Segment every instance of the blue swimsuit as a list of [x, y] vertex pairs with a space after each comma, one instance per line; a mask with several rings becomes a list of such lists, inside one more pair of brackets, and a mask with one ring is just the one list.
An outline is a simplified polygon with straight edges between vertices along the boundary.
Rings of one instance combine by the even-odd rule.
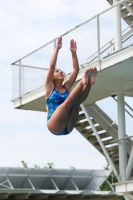
[[[54, 112], [58, 107], [59, 106], [64, 102], [69, 95], [68, 91], [66, 89], [65, 93], [62, 94], [59, 92], [54, 88], [53, 92], [52, 92], [46, 101], [46, 104], [48, 108], [48, 113], [47, 120], [49, 120], [52, 116]], [[63, 132], [59, 134], [55, 134], [58, 135], [64, 135], [69, 134], [69, 133], [66, 128], [65, 128]]]

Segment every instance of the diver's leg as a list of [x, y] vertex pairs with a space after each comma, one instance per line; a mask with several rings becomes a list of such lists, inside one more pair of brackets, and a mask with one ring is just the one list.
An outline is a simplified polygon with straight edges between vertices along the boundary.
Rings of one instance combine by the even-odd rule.
[[84, 87], [80, 96], [78, 100], [74, 105], [71, 110], [68, 122], [67, 127], [68, 132], [71, 132], [75, 126], [76, 123], [78, 118], [79, 112], [79, 108], [81, 103], [84, 102], [89, 94], [91, 88], [90, 81], [89, 84], [84, 86]]
[[66, 127], [68, 123], [70, 113], [72, 108], [74, 104], [79, 98], [82, 91], [84, 87], [84, 85], [88, 85], [89, 78], [91, 70], [92, 69], [88, 69], [84, 74], [84, 75], [82, 79], [75, 87], [72, 91], [67, 99], [56, 109], [51, 118], [51, 119], [48, 120], [47, 125], [49, 130], [54, 133], [57, 134], [61, 133]]
[[97, 74], [97, 70], [95, 66], [92, 71], [87, 85], [84, 85], [84, 87], [81, 94], [79, 98], [74, 105], [71, 110], [68, 122], [67, 127], [68, 132], [71, 132], [75, 126], [76, 122], [78, 118], [79, 112], [79, 108], [81, 103], [84, 102], [89, 94], [91, 87], [91, 85], [95, 84]]

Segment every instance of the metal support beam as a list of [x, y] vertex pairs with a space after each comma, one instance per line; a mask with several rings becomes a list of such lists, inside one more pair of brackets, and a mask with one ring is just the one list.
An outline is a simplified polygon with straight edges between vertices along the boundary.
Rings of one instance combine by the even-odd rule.
[[59, 191], [59, 189], [52, 178], [51, 177], [51, 182], [52, 182], [56, 190]]
[[[124, 94], [118, 94], [118, 99], [117, 103], [118, 111], [118, 135], [119, 139], [126, 137], [125, 130], [125, 109], [124, 98]], [[122, 181], [126, 181], [126, 171], [127, 159], [127, 155], [126, 142], [127, 141], [123, 140], [119, 143], [119, 170]]]
[[86, 110], [85, 106], [82, 104], [80, 105], [82, 109], [83, 110], [86, 117], [88, 121], [92, 128], [93, 132], [94, 132], [97, 139], [105, 155], [111, 166], [113, 171], [114, 171], [115, 176], [117, 177], [118, 181], [121, 181], [121, 179], [118, 173], [116, 168], [115, 167], [115, 166], [112, 161], [112, 160], [109, 155], [106, 148], [105, 147], [98, 133], [97, 132], [97, 131], [88, 113]]
[[133, 169], [133, 146], [132, 148], [128, 162], [128, 164], [126, 170], [126, 179], [129, 180], [130, 178], [131, 173]]
[[106, 181], [112, 190], [113, 192], [114, 190], [114, 189], [108, 180], [106, 178]]
[[31, 180], [28, 178], [28, 180], [33, 190], [35, 190], [35, 188]]
[[[121, 28], [121, 6], [120, 4], [118, 5], [114, 8], [114, 25], [115, 39], [115, 51], [117, 51], [121, 49], [122, 49], [122, 43]], [[113, 4], [115, 4], [119, 2], [119, 0], [113, 0]]]
[[77, 186], [73, 180], [71, 178], [71, 181], [74, 186], [76, 190], [79, 190]]
[[9, 179], [7, 177], [7, 181], [11, 188], [11, 189], [15, 189], [14, 188]]

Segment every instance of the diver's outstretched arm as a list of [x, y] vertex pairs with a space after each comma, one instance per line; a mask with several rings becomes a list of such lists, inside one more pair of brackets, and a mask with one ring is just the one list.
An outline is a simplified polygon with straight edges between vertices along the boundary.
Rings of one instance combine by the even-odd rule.
[[56, 64], [58, 54], [59, 50], [62, 46], [62, 37], [59, 37], [57, 42], [56, 47], [53, 54], [51, 59], [49, 68], [46, 78], [45, 84], [45, 88], [51, 88], [51, 87], [53, 84], [53, 76]]
[[73, 38], [70, 42], [70, 50], [72, 54], [73, 71], [72, 72], [70, 75], [70, 76], [67, 81], [66, 81], [64, 85], [67, 90], [70, 90], [76, 79], [79, 71], [79, 67], [77, 55], [76, 53], [77, 49], [76, 41], [74, 41]]

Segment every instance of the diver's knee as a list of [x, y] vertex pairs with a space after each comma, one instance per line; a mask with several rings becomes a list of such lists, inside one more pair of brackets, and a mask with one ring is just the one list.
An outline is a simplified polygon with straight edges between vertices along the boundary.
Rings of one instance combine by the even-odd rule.
[[65, 105], [67, 108], [71, 108], [72, 106], [72, 104], [70, 100], [68, 99], [66, 99], [65, 104]]

